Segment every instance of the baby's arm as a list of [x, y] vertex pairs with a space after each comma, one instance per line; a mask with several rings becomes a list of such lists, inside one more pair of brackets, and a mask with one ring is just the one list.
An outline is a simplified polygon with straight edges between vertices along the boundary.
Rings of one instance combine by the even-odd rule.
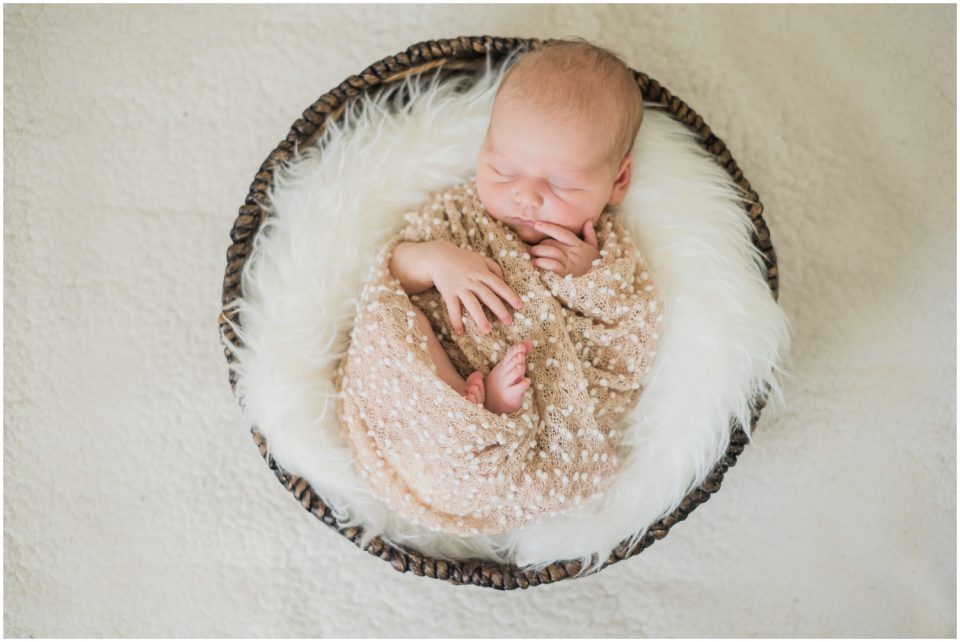
[[431, 252], [435, 253], [437, 245], [442, 241], [428, 241], [424, 242], [402, 242], [397, 244], [394, 249], [389, 264], [390, 273], [400, 282], [401, 286], [407, 294], [415, 294], [431, 288], [434, 284], [428, 268], [429, 259]]
[[485, 335], [492, 329], [481, 306], [481, 301], [505, 324], [511, 324], [512, 318], [500, 297], [517, 309], [521, 309], [522, 303], [519, 297], [503, 279], [503, 271], [496, 262], [473, 251], [461, 248], [448, 241], [429, 241], [425, 242], [402, 242], [395, 247], [389, 266], [391, 274], [400, 281], [401, 287], [409, 294], [419, 293], [434, 285], [443, 298], [452, 325], [458, 333], [462, 333], [461, 304], [465, 307]]

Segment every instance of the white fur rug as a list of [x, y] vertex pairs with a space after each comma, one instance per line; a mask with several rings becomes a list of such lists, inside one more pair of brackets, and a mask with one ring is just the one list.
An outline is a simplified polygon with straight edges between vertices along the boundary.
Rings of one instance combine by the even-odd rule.
[[411, 544], [425, 554], [453, 558], [472, 556], [539, 566], [558, 559], [582, 558], [585, 573], [593, 553], [602, 561], [623, 538], [643, 535], [646, 527], [673, 509], [709, 472], [727, 448], [731, 416], [748, 428], [752, 401], [767, 382], [772, 388], [771, 403], [782, 399], [778, 378], [789, 349], [789, 322], [772, 298], [763, 277], [761, 258], [750, 242], [751, 227], [730, 177], [696, 143], [689, 130], [649, 104], [635, 147], [634, 183], [621, 211], [652, 272], [664, 300], [664, 327], [657, 357], [640, 400], [622, 431], [629, 450], [617, 481], [601, 502], [509, 533], [469, 538], [434, 533], [400, 519], [369, 493], [339, 435], [332, 379], [337, 362], [345, 351], [361, 283], [380, 245], [403, 225], [402, 212], [416, 207], [430, 192], [470, 178], [499, 76], [491, 71], [465, 93], [454, 92], [454, 83], [425, 82], [407, 108], [392, 114], [381, 99], [352, 114], [277, 175], [271, 197], [275, 214], [264, 224], [243, 274], [244, 299], [238, 301], [244, 347], [237, 350], [238, 389], [247, 419], [266, 437], [273, 456], [285, 470], [303, 477], [349, 523], [363, 526], [365, 542], [379, 534], [388, 541]]

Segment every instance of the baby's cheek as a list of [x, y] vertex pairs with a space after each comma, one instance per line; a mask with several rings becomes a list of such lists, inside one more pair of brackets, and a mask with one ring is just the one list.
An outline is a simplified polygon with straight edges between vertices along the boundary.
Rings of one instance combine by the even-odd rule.
[[496, 207], [492, 196], [490, 187], [482, 181], [478, 181], [477, 186], [477, 193], [482, 205], [491, 215], [495, 215]]
[[478, 184], [478, 193], [482, 204], [488, 213], [496, 220], [503, 222], [509, 215], [502, 206], [503, 200], [499, 190], [494, 187], [489, 186], [482, 190]]

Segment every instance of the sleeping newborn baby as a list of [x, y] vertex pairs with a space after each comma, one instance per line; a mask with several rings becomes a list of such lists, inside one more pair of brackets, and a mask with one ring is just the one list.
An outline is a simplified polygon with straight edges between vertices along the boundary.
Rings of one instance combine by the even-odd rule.
[[546, 515], [561, 513], [602, 495], [617, 468], [616, 420], [634, 404], [654, 356], [662, 317], [654, 285], [640, 255], [610, 208], [622, 201], [630, 185], [633, 142], [642, 121], [642, 99], [631, 70], [612, 54], [584, 42], [557, 41], [522, 55], [501, 81], [472, 181], [434, 195], [380, 254], [375, 273], [363, 293], [349, 351], [337, 373], [342, 433], [375, 494], [416, 523], [461, 534], [500, 532]]

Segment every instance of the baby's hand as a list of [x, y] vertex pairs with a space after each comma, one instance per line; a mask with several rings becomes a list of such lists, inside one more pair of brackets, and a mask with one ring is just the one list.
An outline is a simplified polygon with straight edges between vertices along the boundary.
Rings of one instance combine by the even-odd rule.
[[571, 274], [576, 277], [586, 273], [592, 267], [592, 262], [600, 256], [597, 239], [592, 220], [584, 223], [582, 231], [584, 239], [582, 240], [569, 230], [559, 225], [545, 222], [533, 222], [533, 228], [551, 237], [530, 248], [530, 254], [534, 257], [530, 263], [537, 267], [554, 272], [560, 276]]
[[461, 248], [449, 242], [441, 242], [429, 259], [428, 271], [433, 282], [442, 297], [454, 328], [459, 335], [463, 332], [461, 302], [485, 335], [490, 333], [491, 327], [481, 306], [480, 300], [507, 326], [512, 322], [512, 318], [498, 295], [519, 310], [522, 306], [522, 300], [503, 279], [503, 271], [496, 262], [475, 252]]

